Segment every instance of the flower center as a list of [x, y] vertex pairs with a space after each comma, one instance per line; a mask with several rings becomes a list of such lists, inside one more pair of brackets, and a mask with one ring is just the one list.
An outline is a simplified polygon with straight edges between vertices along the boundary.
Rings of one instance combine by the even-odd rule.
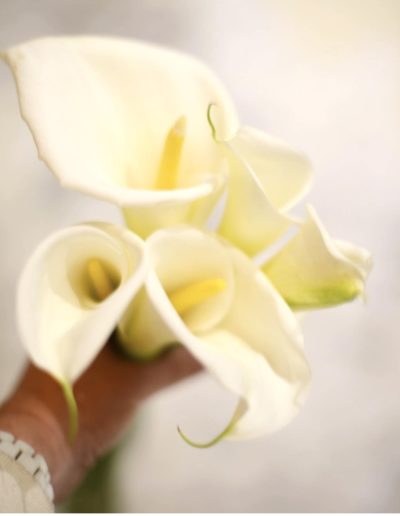
[[180, 316], [184, 315], [190, 310], [211, 297], [216, 295], [225, 289], [227, 285], [226, 281], [221, 278], [214, 278], [197, 282], [196, 282], [186, 286], [178, 288], [168, 294], [170, 301]]
[[114, 273], [109, 266], [100, 260], [93, 258], [88, 261], [86, 267], [89, 286], [90, 296], [95, 302], [100, 302], [106, 299], [118, 286], [119, 281]]
[[160, 162], [155, 185], [155, 189], [162, 190], [166, 190], [175, 188], [177, 183], [177, 179], [182, 150], [186, 133], [186, 116], [181, 116], [175, 123], [168, 133], [165, 142], [162, 155]]

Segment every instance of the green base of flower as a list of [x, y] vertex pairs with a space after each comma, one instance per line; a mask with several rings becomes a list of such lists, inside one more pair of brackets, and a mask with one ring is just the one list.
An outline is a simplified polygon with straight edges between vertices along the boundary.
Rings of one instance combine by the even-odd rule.
[[156, 349], [150, 350], [146, 350], [132, 349], [132, 347], [124, 343], [124, 339], [119, 332], [116, 332], [114, 337], [112, 340], [118, 353], [122, 356], [128, 360], [131, 360], [143, 363], [151, 362], [159, 358], [168, 352], [172, 349], [179, 347], [181, 344], [177, 342], [168, 343]]
[[363, 286], [360, 280], [355, 280], [340, 284], [321, 287], [314, 287], [306, 286], [301, 290], [288, 294], [283, 291], [280, 292], [287, 303], [293, 310], [311, 310], [329, 308], [353, 301], [363, 293]]

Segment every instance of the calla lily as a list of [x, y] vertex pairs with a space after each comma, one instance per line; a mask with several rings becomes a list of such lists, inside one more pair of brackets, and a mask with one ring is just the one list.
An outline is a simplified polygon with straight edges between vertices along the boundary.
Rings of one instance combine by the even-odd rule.
[[[228, 94], [213, 74], [202, 64], [192, 58], [170, 50], [138, 42], [96, 37], [65, 38], [45, 38], [22, 44], [8, 50], [1, 55], [11, 68], [16, 81], [22, 115], [32, 132], [41, 158], [64, 186], [113, 202], [122, 207], [128, 226], [139, 235], [148, 236], [156, 229], [184, 222], [203, 227], [226, 185], [227, 201], [219, 232], [250, 255], [259, 252], [281, 235], [294, 220], [284, 213], [309, 187], [311, 174], [308, 159], [285, 144], [251, 128], [239, 128], [236, 113]], [[210, 103], [217, 106], [213, 114], [212, 131], [207, 121], [206, 113]]]
[[310, 309], [330, 306], [349, 301], [364, 293], [364, 284], [367, 276], [372, 266], [372, 260], [369, 252], [350, 243], [334, 240], [330, 237], [320, 221], [314, 209], [308, 205], [308, 218], [301, 226], [298, 233], [289, 241], [285, 247], [263, 266], [263, 270], [280, 294], [293, 309]]
[[76, 411], [72, 391], [72, 384], [92, 362], [105, 343], [145, 280], [148, 266], [143, 241], [127, 229], [103, 223], [88, 223], [62, 230], [45, 240], [36, 250], [26, 265], [20, 279], [17, 296], [17, 315], [20, 334], [29, 356], [36, 365], [50, 374], [61, 384], [66, 395], [71, 413], [71, 423], [76, 426]]
[[206, 118], [207, 107], [212, 101], [222, 107], [216, 123], [221, 134], [228, 138], [237, 128], [236, 114], [229, 97], [222, 86], [206, 67], [191, 57], [159, 47], [138, 42], [96, 37], [71, 37], [67, 38], [45, 38], [19, 45], [4, 52], [2, 56], [11, 68], [16, 81], [22, 116], [31, 130], [41, 158], [64, 186], [110, 201], [122, 207], [129, 227], [140, 235], [148, 235], [156, 228], [184, 221], [195, 224], [204, 222], [221, 192], [225, 179], [225, 161], [214, 142]]
[[283, 298], [294, 308], [316, 308], [350, 300], [361, 293], [370, 264], [367, 252], [350, 244], [332, 240], [321, 225], [313, 209], [309, 207], [309, 217], [295, 237], [260, 270], [250, 258], [220, 237], [189, 227], [171, 228], [155, 232], [145, 243], [127, 229], [101, 223], [85, 224], [60, 231], [41, 244], [28, 263], [21, 277], [18, 292], [18, 320], [22, 339], [34, 363], [51, 374], [63, 385], [71, 416], [71, 436], [76, 430], [77, 414], [71, 385], [91, 363], [115, 328], [121, 344], [130, 357], [146, 360], [152, 359], [171, 345], [183, 345], [228, 389], [238, 396], [238, 406], [229, 424], [217, 437], [204, 444], [195, 443], [181, 432], [182, 437], [193, 446], [208, 447], [223, 438], [246, 439], [275, 431], [289, 422], [297, 413], [305, 400], [310, 380], [309, 367], [303, 353], [303, 340], [297, 318]]
[[226, 429], [216, 438], [200, 447], [211, 445], [221, 438], [243, 439], [274, 431], [286, 424], [296, 415], [304, 400], [310, 378], [310, 371], [302, 350], [302, 335], [295, 316], [268, 280], [244, 254], [219, 238], [193, 228], [175, 228], [156, 232], [146, 242], [151, 266], [145, 290], [120, 326], [120, 338], [130, 353], [143, 358], [152, 357], [172, 342], [180, 342], [228, 389], [240, 398], [238, 408]]
[[[311, 165], [305, 155], [287, 146], [284, 142], [249, 127], [242, 127], [231, 140], [218, 140], [217, 130], [213, 126], [213, 134], [222, 151], [226, 155], [229, 165], [229, 181], [227, 198], [218, 233], [250, 255], [254, 255], [265, 249], [281, 236], [290, 226], [297, 223], [297, 219], [285, 213], [308, 191], [311, 184]], [[209, 113], [210, 125], [214, 125]]]
[[[64, 186], [110, 201], [122, 208], [128, 227], [147, 240], [145, 245], [133, 232], [107, 224], [93, 223], [66, 229], [50, 237], [38, 248], [24, 270], [18, 292], [18, 318], [22, 338], [33, 361], [59, 381], [68, 399], [72, 422], [77, 420], [71, 384], [81, 375], [116, 328], [124, 350], [136, 358], [152, 359], [169, 345], [182, 344], [239, 399], [237, 409], [224, 431], [210, 442], [200, 446], [209, 446], [223, 437], [244, 439], [275, 431], [294, 418], [305, 398], [311, 374], [302, 350], [302, 335], [293, 309], [318, 308], [348, 301], [362, 294], [371, 259], [366, 250], [330, 238], [311, 207], [304, 223], [287, 212], [307, 191], [311, 182], [311, 165], [305, 156], [282, 142], [249, 127], [239, 127], [235, 110], [225, 89], [204, 65], [183, 54], [144, 43], [95, 37], [66, 38], [46, 38], [22, 44], [1, 54], [12, 70], [16, 82], [22, 115], [32, 132], [40, 157]], [[296, 236], [259, 269], [250, 258], [271, 245], [292, 225], [300, 227]], [[222, 193], [227, 192], [217, 237], [195, 227], [170, 227], [181, 223], [204, 227]]]

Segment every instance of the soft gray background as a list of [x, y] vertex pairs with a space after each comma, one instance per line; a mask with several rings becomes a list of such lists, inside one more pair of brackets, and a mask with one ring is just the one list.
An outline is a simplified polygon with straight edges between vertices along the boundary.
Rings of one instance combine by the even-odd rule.
[[[174, 429], [179, 422], [193, 438], [207, 438], [220, 428], [230, 413], [233, 401], [206, 376], [174, 388], [151, 400], [142, 411], [135, 439], [130, 442], [117, 470], [121, 511], [400, 511], [399, 389], [400, 257], [399, 229], [400, 163], [400, 1], [396, 0], [213, 0], [136, 0], [0, 0], [0, 48], [45, 34], [92, 33], [136, 37], [186, 50], [204, 60], [223, 79], [235, 100], [244, 123], [262, 128], [305, 150], [312, 158], [316, 172], [314, 189], [307, 199], [315, 205], [332, 235], [357, 242], [374, 252], [375, 268], [369, 282], [367, 306], [360, 302], [313, 314], [305, 320], [306, 349], [314, 374], [311, 394], [304, 410], [290, 426], [272, 437], [239, 444], [224, 443], [207, 451], [192, 450], [181, 441]], [[14, 321], [14, 291], [20, 269], [35, 246], [52, 231], [70, 223], [97, 218], [119, 221], [119, 215], [114, 207], [62, 190], [38, 159], [29, 133], [19, 117], [13, 83], [5, 66], [0, 67], [0, 175], [1, 295], [0, 399], [6, 396], [24, 360]]]

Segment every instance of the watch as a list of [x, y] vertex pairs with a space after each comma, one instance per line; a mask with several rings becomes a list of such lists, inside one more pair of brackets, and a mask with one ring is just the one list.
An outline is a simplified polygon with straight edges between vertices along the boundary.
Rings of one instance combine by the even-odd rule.
[[45, 460], [42, 455], [36, 453], [32, 447], [23, 441], [16, 439], [13, 435], [8, 432], [0, 431], [0, 451], [18, 463], [31, 475], [35, 478], [50, 501], [53, 502], [54, 498], [54, 493], [48, 468]]

